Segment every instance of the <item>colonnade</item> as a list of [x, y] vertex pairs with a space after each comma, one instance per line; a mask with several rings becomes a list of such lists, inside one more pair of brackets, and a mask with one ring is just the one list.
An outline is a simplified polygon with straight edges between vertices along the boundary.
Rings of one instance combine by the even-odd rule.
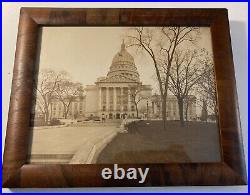
[[134, 111], [130, 108], [133, 104], [131, 97], [131, 93], [132, 89], [129, 87], [99, 87], [99, 96], [98, 94], [99, 100], [99, 106], [98, 106], [100, 111], [108, 111], [106, 112], [113, 111]]

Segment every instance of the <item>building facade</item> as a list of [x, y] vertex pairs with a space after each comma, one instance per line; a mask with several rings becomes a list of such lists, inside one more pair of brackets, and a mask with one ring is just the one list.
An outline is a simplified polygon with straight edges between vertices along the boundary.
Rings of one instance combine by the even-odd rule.
[[[85, 97], [84, 95], [80, 95], [77, 97], [70, 103], [67, 115], [68, 120], [69, 119], [77, 119], [84, 118], [85, 116], [85, 110], [86, 104]], [[50, 106], [51, 112], [51, 118], [64, 119], [65, 117], [65, 115], [64, 106], [62, 102], [57, 100], [58, 99], [54, 99], [51, 104]]]

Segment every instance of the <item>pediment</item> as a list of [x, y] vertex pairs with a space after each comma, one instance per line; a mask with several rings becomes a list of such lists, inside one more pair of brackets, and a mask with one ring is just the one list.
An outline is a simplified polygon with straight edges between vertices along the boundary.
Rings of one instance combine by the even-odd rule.
[[134, 79], [132, 79], [122, 75], [114, 75], [116, 76], [109, 77], [103, 78], [105, 79], [101, 79], [97, 82], [105, 83], [120, 82], [139, 82]]

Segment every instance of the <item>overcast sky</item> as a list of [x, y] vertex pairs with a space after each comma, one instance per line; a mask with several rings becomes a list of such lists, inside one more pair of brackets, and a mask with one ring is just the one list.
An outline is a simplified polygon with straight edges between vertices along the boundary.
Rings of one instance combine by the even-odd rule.
[[[63, 70], [69, 72], [72, 77], [75, 81], [80, 82], [84, 85], [94, 84], [97, 78], [102, 76], [106, 76], [114, 56], [120, 49], [124, 34], [128, 29], [128, 27], [43, 27], [42, 32], [41, 51], [39, 64], [40, 68], [50, 68], [57, 71]], [[146, 55], [135, 55], [130, 48], [126, 49], [134, 56], [136, 65], [140, 74], [140, 78], [143, 84], [151, 84], [153, 88], [157, 85], [154, 79], [154, 70], [151, 59]], [[201, 27], [201, 37], [197, 44], [199, 47], [204, 48], [211, 52], [211, 44], [210, 27]]]

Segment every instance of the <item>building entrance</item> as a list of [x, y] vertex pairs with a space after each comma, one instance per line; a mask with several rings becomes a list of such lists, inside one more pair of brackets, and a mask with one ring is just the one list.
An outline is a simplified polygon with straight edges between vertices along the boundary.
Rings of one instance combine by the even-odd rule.
[[120, 113], [117, 113], [116, 115], [116, 119], [120, 119]]

